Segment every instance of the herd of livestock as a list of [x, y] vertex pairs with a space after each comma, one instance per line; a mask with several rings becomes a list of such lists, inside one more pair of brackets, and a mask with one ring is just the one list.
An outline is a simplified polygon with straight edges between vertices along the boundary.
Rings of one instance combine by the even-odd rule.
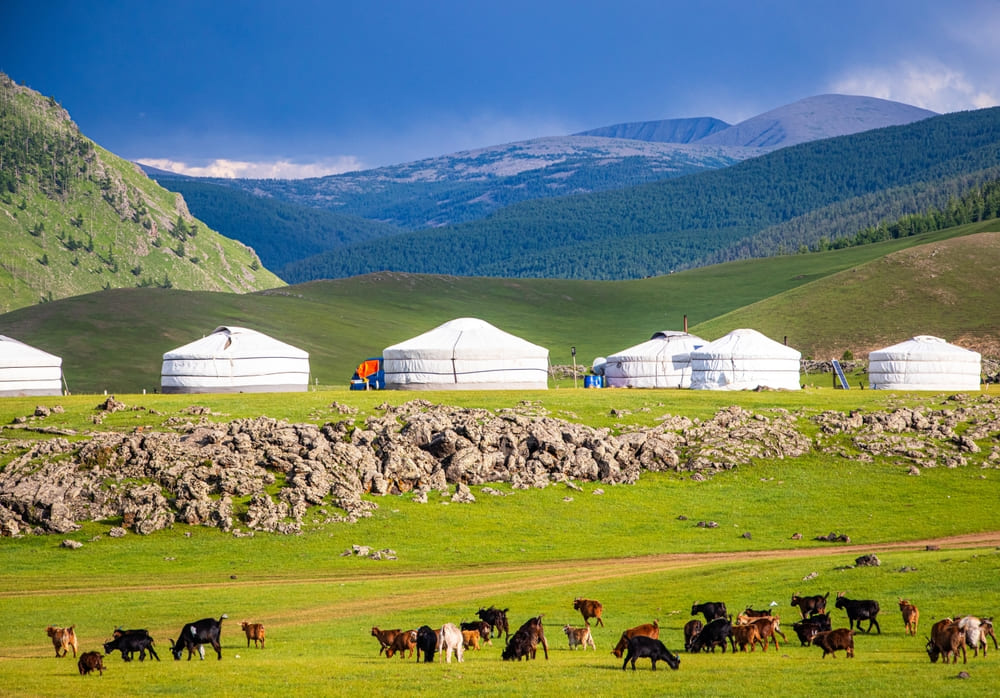
[[[443, 624], [438, 630], [426, 625], [410, 630], [371, 628], [371, 634], [379, 642], [379, 655], [409, 657], [433, 663], [436, 654], [443, 654], [449, 664], [453, 655], [462, 663], [465, 649], [479, 649], [483, 643], [492, 645], [492, 638], [505, 638], [502, 660], [534, 659], [540, 646], [547, 660], [550, 647], [545, 636], [542, 615], [532, 617], [511, 634], [507, 614], [510, 609], [491, 606], [477, 611], [478, 621]], [[765, 652], [770, 644], [779, 649], [778, 636], [787, 641], [779, 617], [770, 611], [747, 608], [734, 620], [723, 601], [692, 604], [691, 616], [704, 616], [687, 621], [683, 630], [686, 653], [725, 651], [753, 652], [758, 645]], [[882, 632], [877, 618], [881, 609], [878, 601], [850, 599], [841, 591], [834, 601], [835, 608], [846, 612], [850, 627], [834, 628], [827, 607], [828, 594], [809, 596], [792, 595], [791, 606], [798, 608], [801, 619], [791, 624], [802, 646], [820, 647], [823, 658], [843, 650], [848, 658], [854, 657], [854, 636], [858, 633]], [[968, 650], [986, 655], [988, 639], [999, 649], [991, 617], [964, 616], [941, 619], [933, 625], [925, 647], [931, 662], [957, 663], [960, 653], [965, 664]], [[650, 659], [654, 671], [659, 660], [676, 671], [681, 659], [661, 642], [658, 620], [625, 630], [611, 653], [636, 670], [636, 659]], [[103, 657], [119, 650], [124, 661], [131, 661], [136, 653], [142, 662], [147, 654], [159, 661], [152, 638], [145, 629], [126, 630], [118, 628], [104, 645], [104, 655], [92, 650], [79, 655], [78, 666], [81, 676], [96, 671], [103, 675]], [[176, 640], [170, 639], [170, 653], [178, 661], [186, 650], [189, 661], [196, 652], [204, 660], [206, 644], [222, 659], [220, 636], [225, 613], [219, 619], [207, 618], [184, 625]], [[596, 649], [590, 622], [603, 627], [603, 604], [593, 599], [575, 598], [573, 608], [581, 613], [584, 627], [563, 626], [570, 648]], [[66, 628], [48, 627], [47, 632], [53, 643], [57, 657], [65, 656], [71, 649], [75, 658], [79, 650], [74, 625]], [[897, 600], [907, 635], [917, 636], [919, 609], [907, 599]], [[264, 648], [266, 630], [261, 623], [241, 623], [248, 645]]]

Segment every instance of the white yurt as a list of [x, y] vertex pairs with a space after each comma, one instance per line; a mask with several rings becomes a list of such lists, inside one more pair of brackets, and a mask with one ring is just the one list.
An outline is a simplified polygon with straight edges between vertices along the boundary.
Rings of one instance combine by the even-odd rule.
[[980, 391], [981, 373], [981, 357], [979, 353], [953, 345], [938, 337], [920, 335], [898, 344], [869, 353], [869, 384], [872, 389], [901, 390], [940, 390]]
[[709, 343], [694, 335], [678, 331], [661, 331], [656, 333], [647, 341], [608, 356], [604, 365], [604, 374], [607, 387], [656, 388], [691, 388], [691, 351]]
[[737, 329], [723, 337], [691, 352], [691, 389], [731, 390], [751, 390], [761, 387], [776, 389], [800, 390], [800, 352], [775, 341], [752, 329]]
[[548, 384], [548, 350], [501, 330], [482, 320], [474, 318], [458, 318], [418, 336], [387, 348], [382, 352], [386, 389], [429, 390], [546, 389]]
[[164, 354], [161, 373], [161, 391], [165, 393], [299, 392], [307, 390], [310, 371], [308, 353], [257, 331], [245, 328], [220, 326], [207, 336]]
[[0, 396], [53, 396], [62, 394], [62, 359], [12, 338], [0, 335]]

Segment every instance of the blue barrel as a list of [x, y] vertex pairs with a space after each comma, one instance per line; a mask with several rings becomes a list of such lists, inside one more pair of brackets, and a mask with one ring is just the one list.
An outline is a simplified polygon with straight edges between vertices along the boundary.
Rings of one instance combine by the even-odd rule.
[[603, 381], [601, 376], [591, 375], [584, 375], [584, 388], [599, 388], [603, 387]]

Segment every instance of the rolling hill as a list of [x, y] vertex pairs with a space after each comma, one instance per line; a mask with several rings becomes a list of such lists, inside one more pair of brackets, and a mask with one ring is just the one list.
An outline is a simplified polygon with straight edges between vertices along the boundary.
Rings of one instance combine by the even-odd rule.
[[0, 74], [0, 245], [0, 311], [108, 288], [147, 286], [243, 292], [280, 286], [284, 283], [261, 265], [256, 253], [241, 242], [223, 237], [190, 214], [182, 197], [158, 186], [133, 165], [100, 148], [81, 134], [64, 109], [52, 98], [46, 98]]
[[[162, 354], [226, 324], [252, 327], [309, 351], [313, 377], [321, 385], [345, 385], [359, 360], [455, 317], [476, 316], [549, 349], [552, 364], [570, 364], [569, 346], [576, 346], [581, 364], [646, 339], [656, 330], [681, 329], [686, 314], [693, 332], [711, 340], [737, 327], [751, 326], [779, 339], [784, 336], [806, 356], [839, 357], [847, 347], [858, 356], [890, 335], [897, 342], [916, 334], [933, 333], [950, 340], [972, 337], [987, 354], [1000, 355], [1000, 339], [987, 323], [1000, 313], [1000, 296], [982, 291], [1000, 260], [995, 220], [943, 231], [828, 252], [732, 262], [649, 279], [617, 282], [480, 278], [382, 273], [342, 280], [320, 281], [250, 294], [191, 292], [151, 288], [111, 290], [39, 305], [0, 315], [0, 332], [63, 357], [66, 380], [74, 392], [136, 392], [158, 388]], [[914, 250], [912, 259], [930, 258], [934, 268], [907, 261], [906, 250]], [[849, 302], [838, 295], [851, 279], [856, 279]], [[922, 269], [945, 269], [950, 258], [956, 262], [948, 273], [917, 273]], [[914, 299], [901, 308], [898, 298]], [[969, 273], [953, 273], [966, 264]], [[888, 275], [884, 268], [904, 270]]]

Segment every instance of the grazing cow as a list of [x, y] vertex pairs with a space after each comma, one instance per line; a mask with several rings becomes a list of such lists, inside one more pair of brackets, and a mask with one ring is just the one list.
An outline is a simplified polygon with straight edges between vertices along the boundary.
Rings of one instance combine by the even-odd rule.
[[89, 651], [80, 655], [78, 662], [78, 668], [80, 675], [86, 675], [95, 670], [99, 670], [99, 675], [103, 676], [103, 656], [99, 653], [95, 651]]
[[932, 626], [931, 634], [926, 646], [926, 650], [932, 663], [936, 663], [939, 657], [943, 657], [944, 664], [948, 664], [948, 658], [952, 656], [952, 663], [957, 663], [959, 650], [962, 654], [964, 664], [968, 662], [965, 647], [966, 641], [965, 634], [952, 619], [947, 618], [939, 621]]
[[710, 622], [718, 618], [727, 618], [727, 611], [725, 603], [721, 602], [708, 602], [692, 605], [691, 615], [694, 616], [700, 613], [704, 616], [706, 623]]
[[509, 640], [510, 635], [507, 614], [510, 608], [499, 609], [492, 605], [487, 609], [478, 609], [477, 616], [483, 621], [487, 622], [491, 627], [491, 637], [494, 633], [498, 638], [502, 632], [505, 636], [505, 640]]
[[222, 621], [229, 616], [224, 613], [219, 619], [206, 618], [184, 625], [176, 641], [171, 640], [171, 652], [175, 660], [180, 660], [183, 650], [187, 649], [189, 662], [196, 649], [199, 653], [200, 658], [204, 660], [204, 644], [209, 643], [217, 653], [217, 657], [220, 661], [222, 657], [220, 639]]
[[812, 640], [816, 633], [832, 630], [832, 624], [829, 615], [824, 613], [815, 615], [797, 622], [793, 623], [793, 628], [798, 636], [802, 646], [807, 646], [811, 644]]
[[594, 618], [597, 625], [604, 626], [602, 618], [603, 606], [599, 601], [580, 598], [575, 598], [573, 608], [581, 612], [585, 624], [589, 625], [589, 619]]
[[393, 639], [391, 645], [385, 648], [385, 657], [390, 658], [398, 651], [402, 660], [406, 657], [406, 652], [409, 651], [409, 657], [412, 657], [417, 646], [417, 630], [409, 630], [402, 632], [397, 632]]
[[463, 647], [466, 649], [480, 650], [480, 641], [481, 637], [478, 630], [460, 630], [463, 640]]
[[880, 635], [880, 627], [876, 617], [880, 611], [879, 602], [872, 600], [852, 600], [847, 598], [844, 592], [838, 592], [837, 598], [835, 604], [836, 608], [845, 610], [849, 619], [850, 628], [853, 629], [856, 623], [859, 631], [861, 631], [860, 622], [863, 620], [869, 620], [869, 628], [861, 632], [869, 633], [873, 625]]
[[373, 626], [371, 630], [371, 635], [379, 641], [380, 647], [379, 652], [380, 656], [389, 646], [391, 646], [396, 636], [400, 633], [400, 629], [381, 630], [377, 626]]
[[908, 600], [899, 598], [898, 602], [905, 628], [905, 633], [914, 636], [917, 634], [917, 629], [919, 618], [919, 609]]
[[853, 638], [857, 631], [852, 629], [839, 628], [835, 630], [816, 633], [812, 641], [813, 646], [817, 646], [823, 649], [822, 659], [829, 654], [836, 659], [836, 650], [845, 650], [848, 658], [854, 658], [854, 643]]
[[732, 626], [731, 621], [727, 618], [718, 618], [706, 624], [698, 635], [691, 642], [691, 652], [699, 652], [703, 650], [710, 650], [713, 654], [716, 646], [721, 646], [723, 654], [726, 652], [726, 640], [730, 637], [732, 630]]
[[826, 605], [829, 592], [824, 595], [804, 596], [793, 593], [791, 600], [791, 606], [799, 608], [802, 619], [808, 618], [806, 617], [825, 613]]
[[546, 660], [548, 660], [548, 648], [542, 623], [542, 615], [527, 620], [511, 637], [502, 654], [502, 660], [512, 660], [516, 658], [519, 662], [522, 658], [535, 659], [538, 644], [542, 645]]
[[491, 633], [492, 627], [485, 621], [479, 620], [481, 621], [467, 622], [462, 622], [459, 627], [463, 632], [470, 631], [474, 631], [478, 632], [482, 641], [492, 646]]
[[75, 632], [75, 624], [65, 628], [50, 626], [47, 627], [46, 631], [52, 642], [55, 649], [56, 657], [62, 657], [68, 654], [69, 649], [72, 649], [74, 658], [77, 657], [78, 649], [78, 643]]
[[447, 663], [451, 663], [452, 652], [454, 652], [459, 663], [464, 662], [464, 646], [462, 633], [458, 627], [452, 623], [445, 623], [442, 627], [439, 634], [437, 651], [445, 653]]
[[683, 630], [684, 634], [684, 645], [685, 651], [691, 652], [691, 644], [694, 638], [700, 633], [703, 628], [703, 622], [697, 619], [692, 619], [686, 623]]
[[420, 661], [421, 652], [423, 652], [424, 662], [429, 663], [433, 662], [435, 653], [437, 650], [438, 642], [437, 633], [427, 625], [423, 625], [417, 630], [416, 641], [417, 661]]
[[637, 659], [645, 657], [650, 658], [652, 663], [652, 670], [656, 671], [656, 661], [665, 661], [671, 669], [675, 670], [679, 669], [680, 658], [670, 652], [661, 641], [643, 636], [634, 636], [628, 640], [627, 653], [622, 667], [623, 672], [630, 661], [634, 672], [636, 668], [635, 663]]
[[116, 629], [112, 640], [103, 644], [105, 655], [110, 655], [116, 650], [120, 651], [123, 661], [131, 661], [134, 653], [139, 652], [139, 661], [144, 661], [147, 650], [151, 657], [160, 662], [160, 659], [154, 648], [154, 640], [145, 629], [124, 630]]
[[737, 645], [739, 645], [739, 651], [746, 652], [748, 644], [752, 653], [755, 649], [754, 644], [761, 644], [762, 648], [766, 651], [766, 646], [761, 639], [759, 630], [757, 625], [753, 623], [733, 625], [731, 629], [730, 641], [734, 654], [737, 650]]
[[755, 625], [758, 629], [763, 645], [764, 650], [766, 652], [769, 640], [773, 640], [776, 649], [780, 649], [777, 639], [777, 635], [781, 635], [783, 639], [787, 641], [787, 638], [780, 629], [780, 618], [776, 616], [753, 619], [750, 624]]
[[241, 629], [245, 632], [247, 640], [247, 647], [250, 648], [251, 640], [256, 648], [259, 642], [259, 646], [262, 650], [265, 645], [265, 639], [266, 633], [264, 625], [260, 623], [251, 623], [244, 620], [241, 624]]
[[621, 658], [627, 649], [629, 638], [636, 636], [643, 636], [655, 639], [659, 638], [658, 618], [651, 624], [644, 624], [628, 629], [624, 631], [618, 643], [612, 651], [617, 658]]
[[582, 645], [584, 652], [589, 646], [596, 651], [596, 646], [594, 642], [589, 624], [585, 624], [584, 628], [574, 628], [568, 625], [563, 626], [563, 631], [567, 636], [570, 650]]

